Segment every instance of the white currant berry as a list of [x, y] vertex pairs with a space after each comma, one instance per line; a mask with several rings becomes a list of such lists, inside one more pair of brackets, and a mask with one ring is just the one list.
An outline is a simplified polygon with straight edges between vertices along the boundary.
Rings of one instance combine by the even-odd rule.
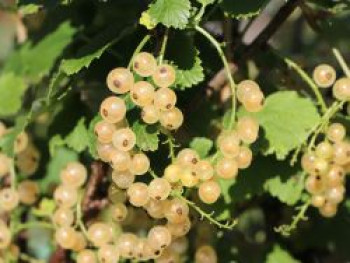
[[157, 86], [162, 88], [164, 87], [168, 87], [174, 84], [176, 76], [176, 74], [175, 70], [172, 66], [164, 64], [159, 66], [158, 66], [155, 72], [152, 76], [154, 82]]
[[126, 105], [123, 99], [113, 96], [106, 98], [102, 103], [100, 109], [100, 113], [103, 119], [108, 122], [111, 123], [117, 123], [123, 120], [126, 114]]
[[198, 193], [200, 200], [207, 204], [212, 204], [216, 202], [220, 196], [221, 192], [221, 190], [220, 185], [215, 181], [212, 180], [204, 182], [199, 186]]
[[77, 188], [82, 186], [85, 182], [87, 177], [87, 170], [84, 165], [78, 162], [71, 162], [66, 165], [66, 166], [61, 172], [60, 176], [63, 184], [66, 185]]
[[333, 87], [333, 95], [336, 99], [341, 100], [346, 100], [346, 101], [350, 100], [350, 78], [339, 78], [335, 83]]
[[332, 86], [336, 79], [336, 72], [334, 68], [329, 65], [325, 64], [321, 64], [316, 67], [313, 72], [313, 78], [316, 84], [321, 88], [328, 88]]
[[107, 85], [109, 89], [113, 92], [117, 94], [123, 94], [129, 91], [133, 85], [134, 83], [134, 79], [133, 75], [128, 69], [124, 68], [117, 68], [110, 71], [107, 77]]
[[162, 126], [167, 129], [170, 130], [176, 130], [182, 126], [184, 119], [183, 114], [179, 108], [175, 107], [173, 109], [165, 111], [160, 112], [160, 115], [159, 120]]
[[155, 91], [153, 85], [148, 82], [144, 81], [140, 81], [136, 83], [132, 87], [131, 91], [130, 96], [135, 105], [137, 105], [141, 107], [144, 107], [148, 105], [151, 105], [155, 97]]
[[133, 59], [133, 68], [135, 72], [139, 75], [143, 77], [148, 77], [155, 73], [157, 67], [157, 63], [156, 60], [152, 54], [145, 52], [139, 52]]

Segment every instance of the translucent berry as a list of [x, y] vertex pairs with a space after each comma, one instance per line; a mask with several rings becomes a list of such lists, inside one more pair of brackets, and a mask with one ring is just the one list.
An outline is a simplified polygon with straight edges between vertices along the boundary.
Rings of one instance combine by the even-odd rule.
[[157, 90], [154, 96], [154, 104], [157, 109], [161, 111], [166, 111], [171, 109], [174, 108], [175, 105], [177, 100], [177, 97], [175, 93], [172, 89], [166, 88], [161, 88]]
[[167, 227], [163, 226], [155, 226], [149, 230], [147, 237], [149, 244], [155, 249], [163, 249], [169, 246], [171, 242], [172, 238], [171, 239], [171, 234]]
[[153, 124], [159, 121], [159, 110], [152, 104], [150, 105], [148, 105], [142, 108], [141, 117], [143, 121], [147, 124]]
[[199, 183], [200, 177], [199, 175], [194, 168], [186, 167], [184, 167], [181, 172], [179, 176], [180, 179], [183, 186], [188, 187], [190, 188], [195, 186]]
[[162, 126], [167, 129], [170, 130], [175, 130], [179, 128], [180, 128], [183, 123], [184, 119], [183, 114], [177, 107], [174, 107], [173, 109], [161, 112], [159, 120]]
[[119, 254], [118, 250], [115, 246], [111, 245], [103, 245], [105, 246], [101, 246], [98, 251], [98, 256], [99, 262], [104, 263], [115, 263], [119, 262]]
[[194, 150], [189, 148], [185, 148], [178, 152], [177, 157], [177, 161], [176, 159], [177, 164], [184, 166], [193, 167], [198, 163], [200, 159], [198, 153]]
[[138, 241], [138, 239], [134, 234], [128, 233], [122, 233], [119, 237], [117, 241], [117, 248], [119, 252], [121, 257], [126, 258], [132, 258], [134, 253], [133, 252], [136, 245]]
[[327, 137], [330, 141], [335, 142], [333, 143], [339, 142], [343, 140], [346, 134], [346, 130], [344, 126], [342, 124], [338, 123], [334, 123], [330, 125], [327, 130]]
[[126, 195], [125, 191], [120, 188], [114, 183], [113, 183], [109, 185], [108, 190], [108, 198], [110, 202], [114, 204], [118, 203], [122, 203], [126, 201]]
[[159, 87], [168, 87], [175, 83], [175, 79], [176, 73], [173, 67], [169, 65], [164, 64], [159, 66], [158, 66], [155, 72], [152, 76], [154, 83]]
[[72, 249], [76, 241], [76, 232], [73, 227], [68, 227], [64, 226], [66, 227], [60, 227], [56, 229], [55, 235], [55, 239], [58, 244], [63, 248], [66, 249]]
[[237, 130], [239, 138], [244, 142], [248, 144], [250, 144], [256, 141], [258, 136], [259, 130], [259, 123], [255, 120], [257, 119], [247, 116], [246, 116], [239, 119], [237, 125]]
[[108, 122], [111, 123], [117, 123], [123, 120], [125, 116], [126, 112], [126, 106], [124, 100], [120, 98], [113, 96], [106, 98], [102, 103], [100, 109], [100, 113], [103, 119]]
[[168, 180], [171, 183], [175, 183], [179, 181], [180, 179], [180, 175], [183, 169], [180, 165], [176, 164], [172, 164], [168, 166], [167, 166], [164, 172], [164, 178]]
[[168, 202], [166, 207], [165, 210], [165, 216], [169, 222], [176, 224], [178, 224], [184, 222], [188, 216], [189, 212], [189, 208], [187, 204], [183, 201], [177, 198], [174, 198]]
[[55, 224], [59, 226], [65, 226], [67, 227], [72, 225], [74, 221], [74, 213], [71, 209], [62, 207], [59, 207], [54, 213], [52, 219]]
[[306, 190], [311, 194], [313, 194], [313, 195], [322, 193], [324, 189], [324, 182], [320, 176], [318, 175], [311, 175], [306, 179], [305, 186]]
[[240, 139], [236, 131], [226, 131], [221, 134], [218, 139], [218, 146], [222, 154], [227, 157], [232, 158], [236, 157], [238, 155], [239, 151]]
[[77, 189], [71, 186], [65, 185], [59, 185], [54, 192], [54, 197], [55, 201], [59, 204], [57, 205], [68, 208], [73, 207], [77, 202], [78, 198], [78, 194]]
[[25, 148], [27, 149], [24, 150], [16, 156], [15, 163], [18, 169], [23, 175], [28, 176], [32, 175], [37, 171], [39, 164], [40, 158], [40, 154], [37, 148], [30, 144]]
[[249, 148], [245, 146], [241, 146], [239, 149], [239, 153], [237, 157], [236, 158], [237, 164], [239, 169], [243, 169], [248, 168], [251, 164], [253, 156], [252, 152]]
[[167, 199], [171, 191], [171, 186], [169, 182], [165, 179], [161, 178], [156, 178], [151, 181], [148, 188], [149, 196], [154, 199], [157, 200], [163, 200]]
[[84, 165], [78, 162], [71, 162], [66, 165], [66, 166], [62, 171], [60, 175], [62, 183], [69, 186], [78, 188], [82, 186], [85, 182], [87, 177], [87, 170]]
[[137, 105], [141, 107], [148, 106], [146, 105], [151, 105], [154, 99], [155, 95], [155, 93], [153, 85], [148, 82], [144, 81], [140, 81], [136, 83], [135, 83], [131, 90], [130, 96], [133, 102]]
[[212, 246], [204, 245], [197, 249], [196, 253], [195, 254], [195, 263], [217, 263], [217, 256], [216, 252], [213, 248]]
[[135, 179], [135, 177], [130, 171], [126, 170], [122, 171], [118, 171], [114, 170], [112, 173], [112, 179], [115, 184], [120, 188], [123, 189], [127, 189], [134, 183]]
[[244, 80], [237, 85], [237, 98], [242, 104], [245, 100], [245, 96], [251, 92], [256, 92], [260, 90], [260, 88], [258, 84], [254, 81], [250, 80]]
[[77, 263], [98, 263], [96, 255], [94, 251], [89, 249], [85, 249], [81, 251], [77, 254]]
[[167, 201], [159, 201], [155, 199], [150, 199], [148, 203], [144, 207], [149, 215], [150, 216], [153, 218], [159, 219], [164, 217], [164, 210], [166, 206]]
[[96, 222], [98, 223], [94, 223], [88, 227], [88, 231], [87, 234], [89, 239], [95, 246], [100, 247], [107, 244], [108, 243], [112, 240], [112, 230], [110, 226], [108, 224], [102, 223]]
[[131, 157], [129, 152], [122, 151], [118, 150], [113, 150], [110, 155], [111, 162], [113, 169], [115, 169], [117, 171], [123, 171], [129, 169], [131, 162]]
[[110, 162], [111, 160], [111, 153], [113, 152], [114, 148], [114, 147], [111, 143], [105, 144], [101, 143], [97, 143], [96, 149], [97, 151], [98, 156], [102, 161], [106, 162]]
[[0, 209], [6, 211], [10, 211], [17, 207], [19, 203], [19, 196], [18, 192], [10, 188], [5, 188], [1, 190], [0, 191]]
[[258, 112], [262, 110], [264, 102], [264, 96], [262, 92], [260, 91], [252, 91], [245, 95], [243, 103], [244, 108], [249, 112]]
[[350, 144], [347, 142], [341, 142], [334, 144], [334, 148], [333, 159], [335, 163], [340, 165], [344, 165], [350, 161]]
[[329, 65], [325, 64], [321, 64], [314, 69], [313, 74], [313, 78], [316, 84], [321, 88], [327, 88], [331, 86], [332, 86], [336, 79], [336, 72], [334, 68]]
[[76, 235], [74, 244], [72, 248], [71, 249], [76, 252], [80, 252], [81, 251], [87, 247], [87, 242], [85, 236], [80, 232], [76, 232]]
[[115, 203], [111, 209], [112, 217], [115, 221], [119, 222], [124, 221], [127, 216], [128, 211], [126, 205], [123, 203]]
[[127, 194], [129, 198], [129, 201], [132, 205], [136, 207], [140, 207], [146, 205], [149, 199], [149, 196], [148, 187], [146, 184], [137, 182], [139, 183], [137, 183], [132, 184], [129, 188], [128, 187]]
[[143, 77], [148, 77], [152, 75], [156, 71], [157, 63], [153, 55], [149, 53], [145, 52], [141, 52], [135, 56], [133, 60], [133, 68], [135, 72], [139, 75]]
[[335, 187], [340, 185], [344, 183], [345, 173], [345, 172], [344, 168], [338, 165], [332, 165], [329, 170], [325, 175], [325, 180], [328, 187]]
[[116, 68], [109, 72], [108, 76], [107, 77], [107, 85], [109, 89], [113, 92], [117, 94], [123, 94], [129, 91], [133, 85], [134, 83], [134, 79], [133, 75], [128, 69], [124, 68]]
[[207, 204], [212, 204], [216, 202], [220, 196], [221, 192], [221, 190], [220, 185], [215, 181], [212, 180], [204, 182], [199, 186], [198, 193], [200, 200]]
[[183, 221], [180, 223], [173, 223], [169, 222], [167, 223], [167, 227], [171, 233], [173, 237], [182, 237], [186, 235], [187, 235], [191, 228], [192, 224], [189, 218], [187, 217], [185, 217]]
[[350, 78], [339, 78], [335, 83], [333, 87], [333, 95], [336, 99], [341, 100], [346, 100], [346, 101], [350, 100]]
[[129, 151], [133, 148], [136, 143], [136, 136], [134, 132], [129, 128], [123, 128], [116, 130], [113, 135], [113, 144], [116, 149], [122, 151]]
[[18, 193], [20, 202], [24, 204], [29, 205], [34, 204], [37, 200], [40, 190], [38, 185], [36, 182], [28, 180], [27, 180], [20, 182], [18, 185]]
[[327, 218], [334, 217], [336, 215], [337, 211], [337, 204], [329, 203], [331, 202], [326, 202], [319, 210], [320, 214], [325, 217]]
[[335, 204], [339, 204], [344, 199], [345, 189], [343, 185], [338, 185], [340, 186], [333, 187], [326, 190], [325, 195], [327, 202], [329, 202]]
[[15, 141], [14, 148], [14, 152], [18, 154], [19, 153], [24, 151], [27, 147], [29, 143], [29, 138], [27, 133], [25, 132], [21, 132], [17, 137]]
[[319, 208], [323, 206], [325, 204], [326, 200], [325, 196], [321, 194], [315, 194], [317, 195], [312, 195], [311, 202], [311, 204], [315, 207]]
[[114, 124], [102, 120], [97, 123], [96, 122], [95, 128], [94, 130], [97, 137], [97, 140], [101, 143], [102, 143], [106, 144], [111, 142], [114, 131], [116, 130], [115, 125], [112, 125]]
[[137, 175], [141, 175], [146, 174], [150, 167], [150, 161], [148, 157], [143, 153], [136, 153], [132, 158], [130, 166], [130, 170], [133, 174]]
[[225, 179], [234, 179], [238, 174], [238, 165], [236, 160], [225, 158], [224, 158], [219, 161], [218, 162], [216, 166], [216, 172], [219, 177]]
[[210, 180], [214, 175], [214, 168], [212, 164], [209, 161], [205, 160], [200, 160], [195, 166], [195, 171], [198, 176], [200, 180], [205, 181]]
[[325, 159], [331, 159], [333, 156], [333, 147], [329, 142], [325, 141], [320, 143], [316, 146], [316, 148], [315, 152], [317, 157]]
[[310, 152], [311, 153], [306, 153], [302, 156], [301, 161], [301, 165], [304, 171], [308, 172], [309, 173], [313, 173], [314, 169], [314, 165], [315, 161], [317, 158], [315, 154]]

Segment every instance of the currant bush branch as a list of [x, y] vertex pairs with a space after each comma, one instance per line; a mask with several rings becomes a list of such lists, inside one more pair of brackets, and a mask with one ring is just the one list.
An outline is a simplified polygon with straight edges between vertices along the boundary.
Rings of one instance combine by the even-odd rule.
[[204, 211], [199, 207], [192, 201], [189, 200], [180, 194], [178, 193], [176, 193], [172, 194], [188, 204], [191, 207], [199, 213], [201, 217], [201, 219], [206, 219], [211, 223], [219, 227], [220, 228], [231, 230], [235, 227], [238, 222], [236, 219], [234, 220], [227, 221], [226, 223], [222, 223], [213, 218], [213, 216], [215, 212], [208, 213]]
[[305, 214], [311, 203], [311, 202], [310, 198], [309, 200], [305, 202], [302, 206], [295, 208], [299, 211], [297, 215], [293, 216], [293, 219], [290, 225], [282, 225], [274, 228], [275, 231], [286, 237], [290, 236], [292, 231], [296, 229], [299, 222], [308, 220], [308, 219]]
[[342, 69], [347, 77], [350, 78], [350, 69], [345, 61], [344, 57], [342, 55], [338, 49], [334, 48], [332, 49], [333, 53]]
[[168, 29], [167, 29], [164, 35], [164, 36], [161, 48], [159, 55], [159, 64], [161, 65], [163, 62], [164, 57], [167, 44], [169, 35], [169, 33]]
[[322, 114], [323, 113], [327, 111], [327, 107], [325, 102], [319, 89], [315, 83], [309, 75], [296, 63], [290, 59], [288, 58], [284, 58], [284, 62], [298, 74], [309, 86], [312, 90], [316, 97], [318, 105], [321, 107]]
[[198, 26], [195, 26], [196, 31], [200, 33], [202, 35], [209, 41], [210, 41], [217, 51], [217, 52], [221, 59], [225, 69], [226, 70], [227, 78], [229, 82], [231, 90], [232, 96], [232, 107], [229, 125], [227, 128], [232, 129], [235, 122], [236, 108], [236, 84], [231, 73], [231, 71], [227, 60], [223, 50], [218, 42], [214, 37], [210, 35], [211, 34], [201, 27], [197, 25]]

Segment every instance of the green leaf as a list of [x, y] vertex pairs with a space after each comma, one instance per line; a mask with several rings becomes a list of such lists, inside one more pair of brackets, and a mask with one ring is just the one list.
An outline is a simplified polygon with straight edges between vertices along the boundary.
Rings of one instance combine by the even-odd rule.
[[78, 154], [75, 152], [66, 148], [62, 147], [61, 147], [56, 150], [54, 155], [48, 164], [47, 168], [46, 175], [40, 182], [40, 187], [42, 192], [47, 194], [50, 190], [50, 186], [57, 184], [60, 182], [60, 176], [59, 176], [61, 171], [67, 164], [67, 163], [78, 160]]
[[203, 137], [196, 137], [195, 139], [194, 137], [190, 144], [190, 148], [194, 149], [198, 154], [199, 154], [200, 158], [204, 158], [208, 156], [209, 153], [213, 146], [213, 141], [207, 138]]
[[189, 88], [200, 83], [200, 82], [204, 80], [205, 76], [204, 75], [204, 71], [202, 65], [202, 61], [199, 56], [199, 52], [197, 52], [193, 66], [189, 69], [177, 69], [176, 72], [176, 82], [175, 84], [178, 89], [183, 90], [187, 88]]
[[42, 7], [42, 6], [35, 4], [26, 4], [28, 5], [20, 6], [19, 10], [20, 14], [24, 16], [34, 14], [38, 12]]
[[140, 150], [145, 151], [155, 151], [158, 149], [159, 137], [158, 139], [159, 132], [158, 128], [155, 126], [151, 126], [140, 123], [142, 122], [137, 121], [133, 124], [132, 129], [136, 136], [136, 144]]
[[109, 44], [107, 44], [93, 53], [80, 58], [71, 59], [67, 59], [63, 60], [61, 64], [60, 69], [62, 71], [67, 75], [69, 76], [77, 73], [84, 68], [88, 68], [92, 62], [96, 59], [100, 58], [101, 56], [109, 46]]
[[269, 96], [266, 100], [264, 108], [261, 112], [252, 115], [257, 117], [265, 132], [265, 136], [269, 143], [269, 148], [266, 154], [271, 154], [275, 153], [278, 159], [284, 159], [290, 151], [296, 148], [306, 140], [310, 129], [320, 121], [320, 117], [317, 111], [317, 108], [309, 98], [305, 98], [299, 97], [297, 93], [293, 91], [285, 91], [281, 92], [277, 92]]
[[273, 249], [267, 256], [266, 263], [299, 263], [301, 262], [297, 260], [292, 257], [287, 251], [282, 249], [279, 245], [274, 245]]
[[11, 73], [5, 73], [0, 76], [0, 116], [7, 116], [12, 115], [16, 113], [20, 110], [22, 103], [22, 97], [27, 87], [24, 82], [22, 78]]
[[74, 129], [70, 132], [65, 139], [65, 141], [68, 147], [74, 150], [79, 153], [83, 151], [87, 148], [89, 147], [90, 138], [89, 135], [88, 130], [85, 125], [85, 118], [81, 118], [76, 125]]
[[98, 159], [97, 151], [96, 149], [97, 139], [94, 130], [96, 123], [103, 119], [102, 118], [99, 114], [95, 116], [91, 121], [88, 128], [89, 141], [89, 145], [88, 148], [91, 155], [93, 157], [96, 159]]
[[190, 15], [191, 4], [189, 0], [157, 0], [152, 4], [151, 4], [147, 12], [150, 17], [149, 20], [152, 21], [156, 21], [157, 23], [161, 23], [167, 27], [171, 27], [180, 29], [184, 29], [188, 23]]
[[28, 77], [30, 81], [34, 83], [38, 82], [41, 78], [49, 73], [55, 62], [69, 43], [70, 43], [76, 30], [67, 22], [63, 22], [56, 30], [45, 37], [37, 44], [33, 46], [32, 43], [26, 43], [8, 59], [3, 69], [7, 72], [11, 71], [16, 73], [16, 74]]
[[246, 19], [255, 16], [259, 14], [261, 10], [267, 2], [267, 0], [251, 0], [239, 1], [227, 0], [223, 0], [221, 3], [221, 7], [226, 14], [231, 17], [239, 19]]
[[282, 202], [288, 205], [295, 205], [300, 199], [301, 198], [304, 187], [304, 176], [301, 175], [297, 176], [293, 176], [289, 178], [285, 181], [284, 182], [280, 175], [273, 178], [267, 180], [264, 185], [264, 189], [269, 192], [272, 196], [276, 197]]
[[49, 151], [51, 156], [54, 156], [56, 152], [57, 149], [63, 146], [65, 146], [65, 142], [62, 137], [61, 135], [56, 135], [52, 137], [49, 142]]
[[46, 198], [43, 198], [40, 203], [38, 208], [32, 208], [31, 211], [33, 214], [34, 215], [38, 217], [51, 217], [54, 212], [55, 208], [56, 208], [56, 204], [54, 200]]

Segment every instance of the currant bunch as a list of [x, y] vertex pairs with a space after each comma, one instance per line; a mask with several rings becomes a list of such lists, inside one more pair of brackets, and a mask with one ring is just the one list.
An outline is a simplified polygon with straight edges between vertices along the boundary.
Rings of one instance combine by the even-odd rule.
[[342, 124], [338, 123], [333, 123], [327, 128], [325, 140], [316, 145], [315, 149], [304, 154], [301, 161], [302, 167], [308, 174], [305, 185], [306, 190], [311, 194], [311, 201], [313, 206], [319, 209], [320, 214], [326, 217], [333, 217], [337, 212], [337, 208], [344, 198], [345, 194], [345, 177], [349, 167], [350, 161], [350, 143], [345, 140], [346, 130]]

